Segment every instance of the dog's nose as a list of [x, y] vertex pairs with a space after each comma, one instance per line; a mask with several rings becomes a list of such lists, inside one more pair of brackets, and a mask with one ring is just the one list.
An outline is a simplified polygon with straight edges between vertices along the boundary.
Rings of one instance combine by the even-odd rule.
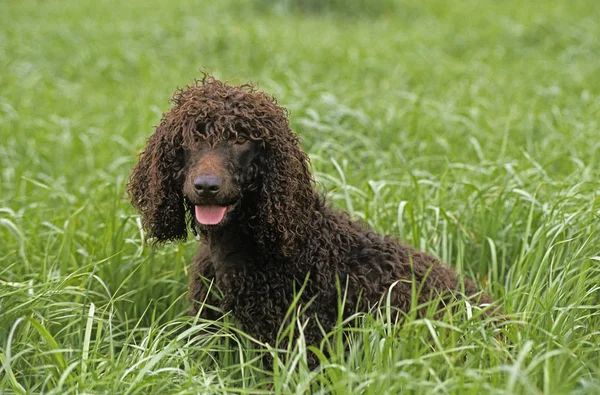
[[220, 191], [222, 184], [222, 180], [220, 177], [213, 175], [200, 175], [193, 180], [193, 184], [196, 191], [199, 195], [216, 195]]

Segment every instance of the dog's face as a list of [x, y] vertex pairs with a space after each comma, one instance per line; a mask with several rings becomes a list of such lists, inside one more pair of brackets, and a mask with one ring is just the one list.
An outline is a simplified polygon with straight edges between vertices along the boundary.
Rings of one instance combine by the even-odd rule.
[[218, 139], [208, 140], [203, 133], [200, 125], [198, 134], [194, 139], [194, 143], [185, 148], [185, 175], [183, 189], [184, 195], [190, 205], [190, 209], [199, 228], [208, 231], [222, 227], [230, 221], [241, 201], [243, 191], [246, 191], [253, 182], [256, 175], [253, 164], [254, 160], [261, 150], [262, 146], [262, 140], [252, 139], [249, 134], [242, 131], [231, 133]]

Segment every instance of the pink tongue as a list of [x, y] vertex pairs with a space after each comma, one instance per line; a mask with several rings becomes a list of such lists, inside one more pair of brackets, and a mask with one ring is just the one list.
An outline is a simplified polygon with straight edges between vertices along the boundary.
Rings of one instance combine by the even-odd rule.
[[223, 218], [225, 214], [227, 207], [220, 206], [214, 205], [207, 205], [205, 206], [195, 206], [195, 212], [196, 218], [200, 224], [207, 225], [215, 225], [219, 223]]

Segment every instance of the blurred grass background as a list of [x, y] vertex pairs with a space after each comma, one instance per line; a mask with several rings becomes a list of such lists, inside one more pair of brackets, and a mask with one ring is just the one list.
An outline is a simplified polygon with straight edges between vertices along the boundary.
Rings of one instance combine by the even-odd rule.
[[[247, 392], [482, 393], [600, 393], [600, 241], [599, 230], [600, 158], [600, 9], [594, 1], [422, 1], [311, 0], [190, 2], [26, 1], [0, 3], [0, 359], [0, 390], [34, 392]], [[255, 344], [224, 322], [216, 329], [196, 323], [189, 328], [185, 302], [186, 268], [195, 249], [194, 242], [153, 250], [143, 245], [134, 212], [124, 197], [124, 184], [140, 149], [167, 107], [171, 93], [199, 76], [202, 69], [232, 83], [254, 81], [290, 109], [292, 125], [310, 156], [319, 184], [338, 206], [367, 221], [378, 231], [392, 234], [435, 255], [472, 277], [499, 300], [515, 324], [508, 341], [497, 340], [486, 329], [456, 324], [449, 335], [429, 321], [413, 320], [396, 332], [376, 331], [383, 322], [365, 320], [368, 337], [348, 355], [341, 351], [315, 373], [295, 367], [292, 356], [273, 372], [265, 372], [254, 358]], [[369, 350], [368, 343], [382, 345]]]

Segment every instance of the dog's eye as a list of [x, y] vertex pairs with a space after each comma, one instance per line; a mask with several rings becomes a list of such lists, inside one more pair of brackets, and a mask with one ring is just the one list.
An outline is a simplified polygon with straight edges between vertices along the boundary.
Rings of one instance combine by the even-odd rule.
[[235, 141], [235, 144], [243, 144], [247, 142], [248, 141], [248, 137], [242, 134], [238, 134]]

